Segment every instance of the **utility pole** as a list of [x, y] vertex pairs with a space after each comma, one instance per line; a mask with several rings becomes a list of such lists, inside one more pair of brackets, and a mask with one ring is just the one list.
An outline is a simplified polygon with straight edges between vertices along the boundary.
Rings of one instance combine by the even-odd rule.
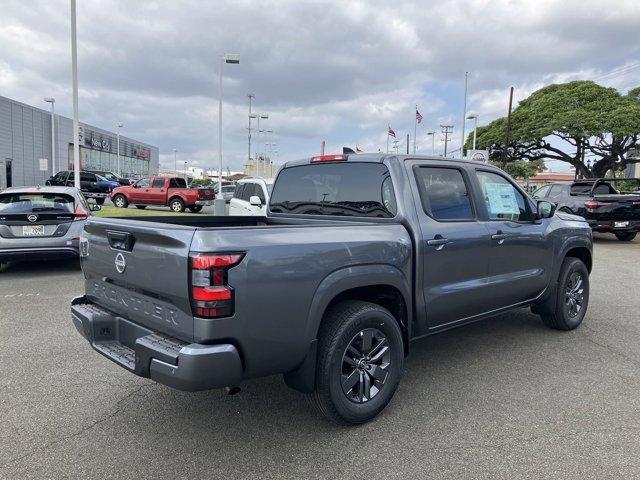
[[468, 77], [469, 72], [465, 72], [464, 91], [463, 114], [462, 118], [461, 137], [460, 157], [464, 159], [465, 130], [466, 114], [467, 97]]
[[440, 125], [442, 133], [444, 136], [444, 140], [445, 144], [444, 149], [444, 155], [442, 156], [446, 157], [447, 155], [447, 148], [449, 139], [449, 135], [452, 134], [453, 129], [453, 125]]
[[[407, 134], [406, 141], [406, 154], [409, 154], [410, 136], [411, 135]], [[415, 136], [414, 138], [414, 155], [415, 153]]]
[[501, 159], [502, 168], [506, 167], [507, 159], [507, 151], [510, 140], [511, 128], [512, 105], [513, 97], [514, 87], [511, 87], [510, 92], [508, 112], [508, 116], [506, 129], [505, 136], [505, 143], [502, 154]]
[[252, 138], [251, 134], [252, 128], [251, 130], [252, 110], [251, 112], [252, 106], [252, 101], [255, 97], [255, 95], [251, 93], [247, 95], [249, 100], [248, 133], [248, 165], [251, 161], [251, 138]]

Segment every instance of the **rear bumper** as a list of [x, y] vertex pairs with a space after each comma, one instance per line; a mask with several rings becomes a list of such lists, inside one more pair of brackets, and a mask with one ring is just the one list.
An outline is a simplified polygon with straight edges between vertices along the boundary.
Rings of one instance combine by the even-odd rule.
[[195, 203], [196, 205], [201, 206], [208, 206], [213, 205], [214, 200], [197, 200]]
[[110, 192], [85, 192], [83, 191], [82, 193], [85, 198], [106, 198], [110, 196]]
[[[640, 230], [640, 221], [634, 220], [622, 220], [618, 221], [610, 220], [596, 220], [588, 219], [588, 223], [594, 232], [608, 232], [612, 233], [619, 232], [636, 232]], [[620, 225], [619, 222], [626, 222], [628, 225]], [[615, 225], [618, 223], [618, 226]]]
[[193, 391], [237, 386], [242, 378], [242, 364], [238, 350], [232, 344], [205, 345], [199, 344], [191, 344], [152, 330], [119, 316], [90, 302], [85, 296], [74, 298], [71, 309], [73, 323], [81, 335], [86, 338], [95, 350], [126, 369], [139, 376], [148, 378], [178, 390]]
[[0, 262], [18, 261], [27, 260], [48, 260], [70, 258], [76, 258], [80, 256], [76, 240], [75, 246], [61, 247], [42, 247], [22, 248], [0, 249]]

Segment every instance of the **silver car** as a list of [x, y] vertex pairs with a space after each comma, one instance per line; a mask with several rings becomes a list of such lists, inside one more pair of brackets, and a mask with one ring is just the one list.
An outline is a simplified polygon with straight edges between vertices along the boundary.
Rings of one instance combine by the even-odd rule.
[[33, 259], [75, 258], [79, 253], [79, 238], [90, 212], [101, 209], [98, 205], [89, 205], [79, 190], [73, 187], [46, 186], [44, 187], [13, 187], [0, 192], [0, 268], [9, 261]]

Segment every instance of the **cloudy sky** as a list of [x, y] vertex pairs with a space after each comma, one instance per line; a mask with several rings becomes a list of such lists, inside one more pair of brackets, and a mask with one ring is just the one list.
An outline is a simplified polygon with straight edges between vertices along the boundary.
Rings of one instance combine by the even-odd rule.
[[[455, 125], [450, 150], [460, 148], [464, 71], [469, 71], [469, 111], [479, 113], [480, 125], [506, 113], [509, 87], [514, 85], [516, 101], [548, 83], [587, 78], [623, 90], [640, 85], [640, 1], [557, 0], [351, 1], [311, 1], [79, 0], [78, 12], [80, 120], [110, 130], [119, 120], [124, 123], [123, 134], [159, 146], [163, 166], [173, 165], [173, 148], [177, 149], [180, 160], [207, 167], [217, 164], [218, 59], [223, 52], [240, 54], [240, 64], [225, 67], [224, 121], [225, 167], [241, 169], [247, 154], [247, 92], [255, 93], [254, 111], [269, 113], [269, 119], [260, 125], [275, 132], [266, 141], [277, 143], [277, 163], [318, 153], [321, 140], [327, 140], [327, 151], [340, 151], [343, 145], [374, 151], [385, 148], [387, 123], [402, 137], [413, 132], [414, 104], [425, 118], [418, 131], [418, 151], [431, 153], [431, 142], [425, 132], [437, 130], [435, 151], [443, 151], [439, 124]], [[71, 115], [70, 18], [68, 0], [1, 0], [0, 27], [0, 95], [45, 108], [42, 97], [54, 96], [59, 113]]]

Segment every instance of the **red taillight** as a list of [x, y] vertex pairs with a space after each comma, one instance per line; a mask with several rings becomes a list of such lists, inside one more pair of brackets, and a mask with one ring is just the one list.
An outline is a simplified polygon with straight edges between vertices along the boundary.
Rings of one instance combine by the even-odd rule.
[[88, 213], [82, 208], [78, 205], [75, 210], [75, 219], [79, 220], [88, 218]]
[[589, 210], [594, 210], [598, 208], [598, 207], [602, 205], [600, 202], [592, 200], [590, 200], [585, 202], [585, 207]]
[[324, 162], [342, 161], [346, 161], [348, 159], [348, 155], [323, 155], [321, 156], [315, 156], [311, 158], [311, 163]]
[[191, 256], [191, 286], [192, 307], [196, 316], [211, 318], [227, 317], [234, 314], [234, 290], [228, 283], [228, 269], [240, 263], [244, 255], [243, 253], [222, 253], [220, 254], [196, 254]]

